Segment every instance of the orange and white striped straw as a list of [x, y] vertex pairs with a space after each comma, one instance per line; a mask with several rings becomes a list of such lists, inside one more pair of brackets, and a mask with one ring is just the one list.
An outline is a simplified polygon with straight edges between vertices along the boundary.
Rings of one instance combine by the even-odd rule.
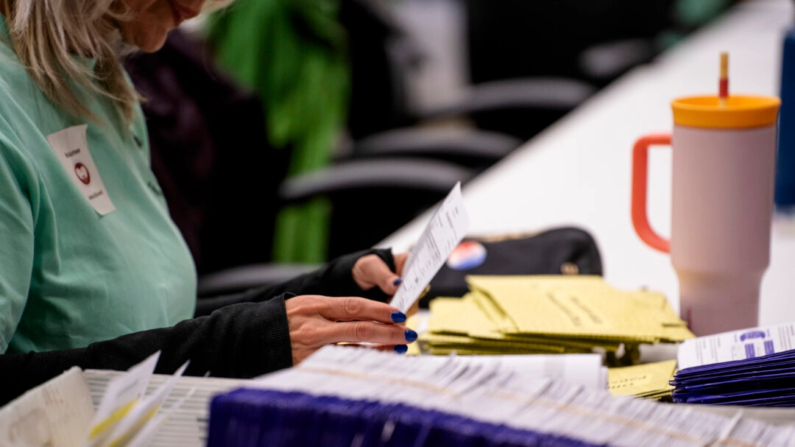
[[728, 69], [729, 57], [727, 52], [722, 52], [720, 55], [720, 67], [719, 90], [719, 95], [718, 95], [720, 107], [725, 107], [729, 94], [729, 88]]

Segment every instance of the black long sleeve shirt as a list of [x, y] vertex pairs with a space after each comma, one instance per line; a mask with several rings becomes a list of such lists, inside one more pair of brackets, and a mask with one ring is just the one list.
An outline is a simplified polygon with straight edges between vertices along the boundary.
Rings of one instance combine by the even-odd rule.
[[352, 267], [360, 257], [372, 253], [378, 255], [394, 271], [394, 262], [390, 250], [371, 250], [341, 257], [314, 272], [301, 276], [282, 284], [254, 289], [240, 294], [199, 300], [195, 318], [183, 321], [172, 327], [137, 332], [106, 341], [93, 343], [84, 348], [22, 354], [0, 355], [0, 406], [28, 390], [58, 375], [73, 366], [89, 369], [126, 370], [160, 349], [161, 353], [155, 372], [170, 374], [186, 361], [191, 360], [185, 375], [203, 375], [209, 371], [213, 377], [249, 378], [292, 366], [292, 356], [285, 300], [297, 295], [363, 296], [385, 302], [389, 298], [377, 288], [366, 291], [361, 290], [352, 278]]

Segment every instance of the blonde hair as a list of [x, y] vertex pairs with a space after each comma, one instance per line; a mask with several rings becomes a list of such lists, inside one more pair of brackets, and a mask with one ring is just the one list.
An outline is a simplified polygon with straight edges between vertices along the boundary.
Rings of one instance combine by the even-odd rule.
[[[127, 81], [119, 57], [126, 50], [116, 23], [130, 18], [127, 12], [119, 9], [120, 2], [116, 0], [0, 0], [0, 4], [10, 2], [10, 8], [6, 11], [12, 46], [31, 77], [51, 101], [73, 116], [84, 117], [97, 123], [97, 118], [80, 97], [79, 90], [84, 89], [109, 98], [116, 104], [123, 122], [132, 122], [135, 107], [140, 98], [132, 85]], [[213, 0], [212, 10], [228, 4], [231, 0]], [[86, 62], [91, 58], [96, 62], [93, 68]]]

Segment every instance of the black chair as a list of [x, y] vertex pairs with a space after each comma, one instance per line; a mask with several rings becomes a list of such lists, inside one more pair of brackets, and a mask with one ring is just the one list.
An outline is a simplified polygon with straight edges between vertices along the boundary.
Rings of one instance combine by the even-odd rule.
[[329, 256], [333, 258], [354, 251], [371, 247], [444, 198], [458, 181], [465, 182], [474, 176], [475, 172], [462, 166], [442, 161], [411, 158], [381, 158], [370, 160], [354, 160], [338, 164], [317, 172], [289, 179], [280, 187], [280, 197], [287, 202], [296, 202], [324, 196], [331, 201], [333, 209], [329, 243]]
[[522, 144], [521, 140], [508, 135], [485, 131], [473, 131], [450, 128], [434, 128], [405, 128], [382, 132], [357, 141], [351, 152], [359, 159], [374, 159], [388, 157], [412, 157], [451, 162], [473, 168], [478, 171], [486, 168], [495, 162], [503, 158]]
[[[415, 110], [410, 107], [407, 97], [407, 80], [426, 59], [410, 37], [390, 15], [381, 2], [373, 0], [343, 0], [340, 18], [349, 35], [352, 76], [352, 95], [348, 127], [354, 142], [353, 156], [357, 156], [358, 141], [381, 132], [399, 129], [406, 138], [418, 124], [427, 124], [462, 116], [476, 118], [485, 114], [513, 114], [517, 111], [529, 111], [532, 115], [517, 131], [507, 133], [522, 141], [526, 140], [586, 100], [596, 90], [592, 85], [573, 78], [547, 76], [506, 80], [502, 78], [493, 82], [473, 86], [459, 102], [444, 105], [432, 110]], [[495, 132], [499, 126], [484, 126], [478, 121], [480, 130]], [[476, 128], [463, 130], [474, 135], [480, 131]], [[424, 156], [433, 157], [432, 153], [426, 152]], [[451, 150], [442, 151], [449, 156]]]
[[[674, 0], [568, 0], [548, 1], [504, 0], [463, 0], [467, 11], [468, 41], [468, 57], [472, 82], [478, 84], [510, 79], [532, 77], [561, 77], [586, 83], [598, 89], [608, 84], [633, 67], [650, 61], [662, 50], [655, 39], [658, 34], [672, 25]], [[537, 118], [537, 113], [531, 109], [514, 114], [490, 113], [481, 114], [475, 118], [479, 126], [513, 134], [524, 131], [526, 122]]]
[[[632, 0], [562, 0], [547, 2], [516, 0], [503, 0], [496, 2], [485, 0], [465, 0], [468, 21], [468, 51], [471, 77], [475, 84], [519, 77], [558, 76], [581, 80], [601, 87], [625, 70], [640, 62], [647, 61], [657, 53], [654, 42], [659, 33], [673, 25], [675, 0], [647, 0], [639, 2]], [[597, 46], [603, 46], [602, 52], [607, 51], [612, 62], [610, 69], [593, 72], [583, 65], [583, 55]], [[620, 42], [636, 42], [631, 44], [609, 47]], [[584, 56], [590, 60], [594, 56]]]

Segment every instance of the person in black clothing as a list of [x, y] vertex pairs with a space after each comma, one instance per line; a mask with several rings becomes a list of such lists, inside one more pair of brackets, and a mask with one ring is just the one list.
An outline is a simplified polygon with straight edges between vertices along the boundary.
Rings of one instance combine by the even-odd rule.
[[[168, 32], [203, 9], [205, 0], [0, 0], [0, 92], [6, 99], [0, 103], [0, 289], [0, 381], [0, 405], [71, 367], [125, 370], [157, 351], [162, 351], [156, 373], [170, 373], [189, 359], [188, 375], [247, 378], [295, 365], [326, 344], [367, 342], [400, 352], [418, 336], [400, 325], [407, 316], [385, 303], [397, 290], [406, 254], [393, 256], [390, 250], [372, 250], [341, 257], [318, 270], [277, 286], [196, 302], [196, 273], [187, 248], [171, 220], [149, 168], [145, 132], [137, 96], [120, 65], [116, 51], [124, 44], [153, 52], [162, 46]], [[94, 178], [102, 170], [110, 208], [91, 202], [98, 196], [81, 193], [81, 183], [90, 184]], [[86, 164], [62, 165], [58, 155], [86, 157]], [[74, 148], [80, 132], [88, 148]], [[229, 3], [225, 0], [206, 0], [211, 3]]]
[[[196, 318], [184, 321], [172, 327], [132, 333], [112, 340], [93, 343], [84, 348], [34, 353], [0, 355], [0, 406], [71, 367], [125, 370], [157, 351], [162, 351], [155, 373], [171, 373], [186, 361], [191, 360], [185, 375], [201, 376], [208, 372], [214, 377], [249, 378], [295, 365], [324, 345], [340, 342], [373, 342], [401, 353], [405, 352], [405, 343], [415, 341], [417, 334], [393, 323], [403, 323], [407, 316], [381, 301], [396, 291], [399, 278], [395, 273], [401, 271], [407, 255], [392, 256], [391, 251], [376, 249], [339, 258], [320, 269], [280, 285], [251, 290], [241, 294], [202, 300], [196, 310]], [[354, 295], [365, 295], [371, 299], [359, 298]], [[339, 296], [335, 298], [315, 294]]]

